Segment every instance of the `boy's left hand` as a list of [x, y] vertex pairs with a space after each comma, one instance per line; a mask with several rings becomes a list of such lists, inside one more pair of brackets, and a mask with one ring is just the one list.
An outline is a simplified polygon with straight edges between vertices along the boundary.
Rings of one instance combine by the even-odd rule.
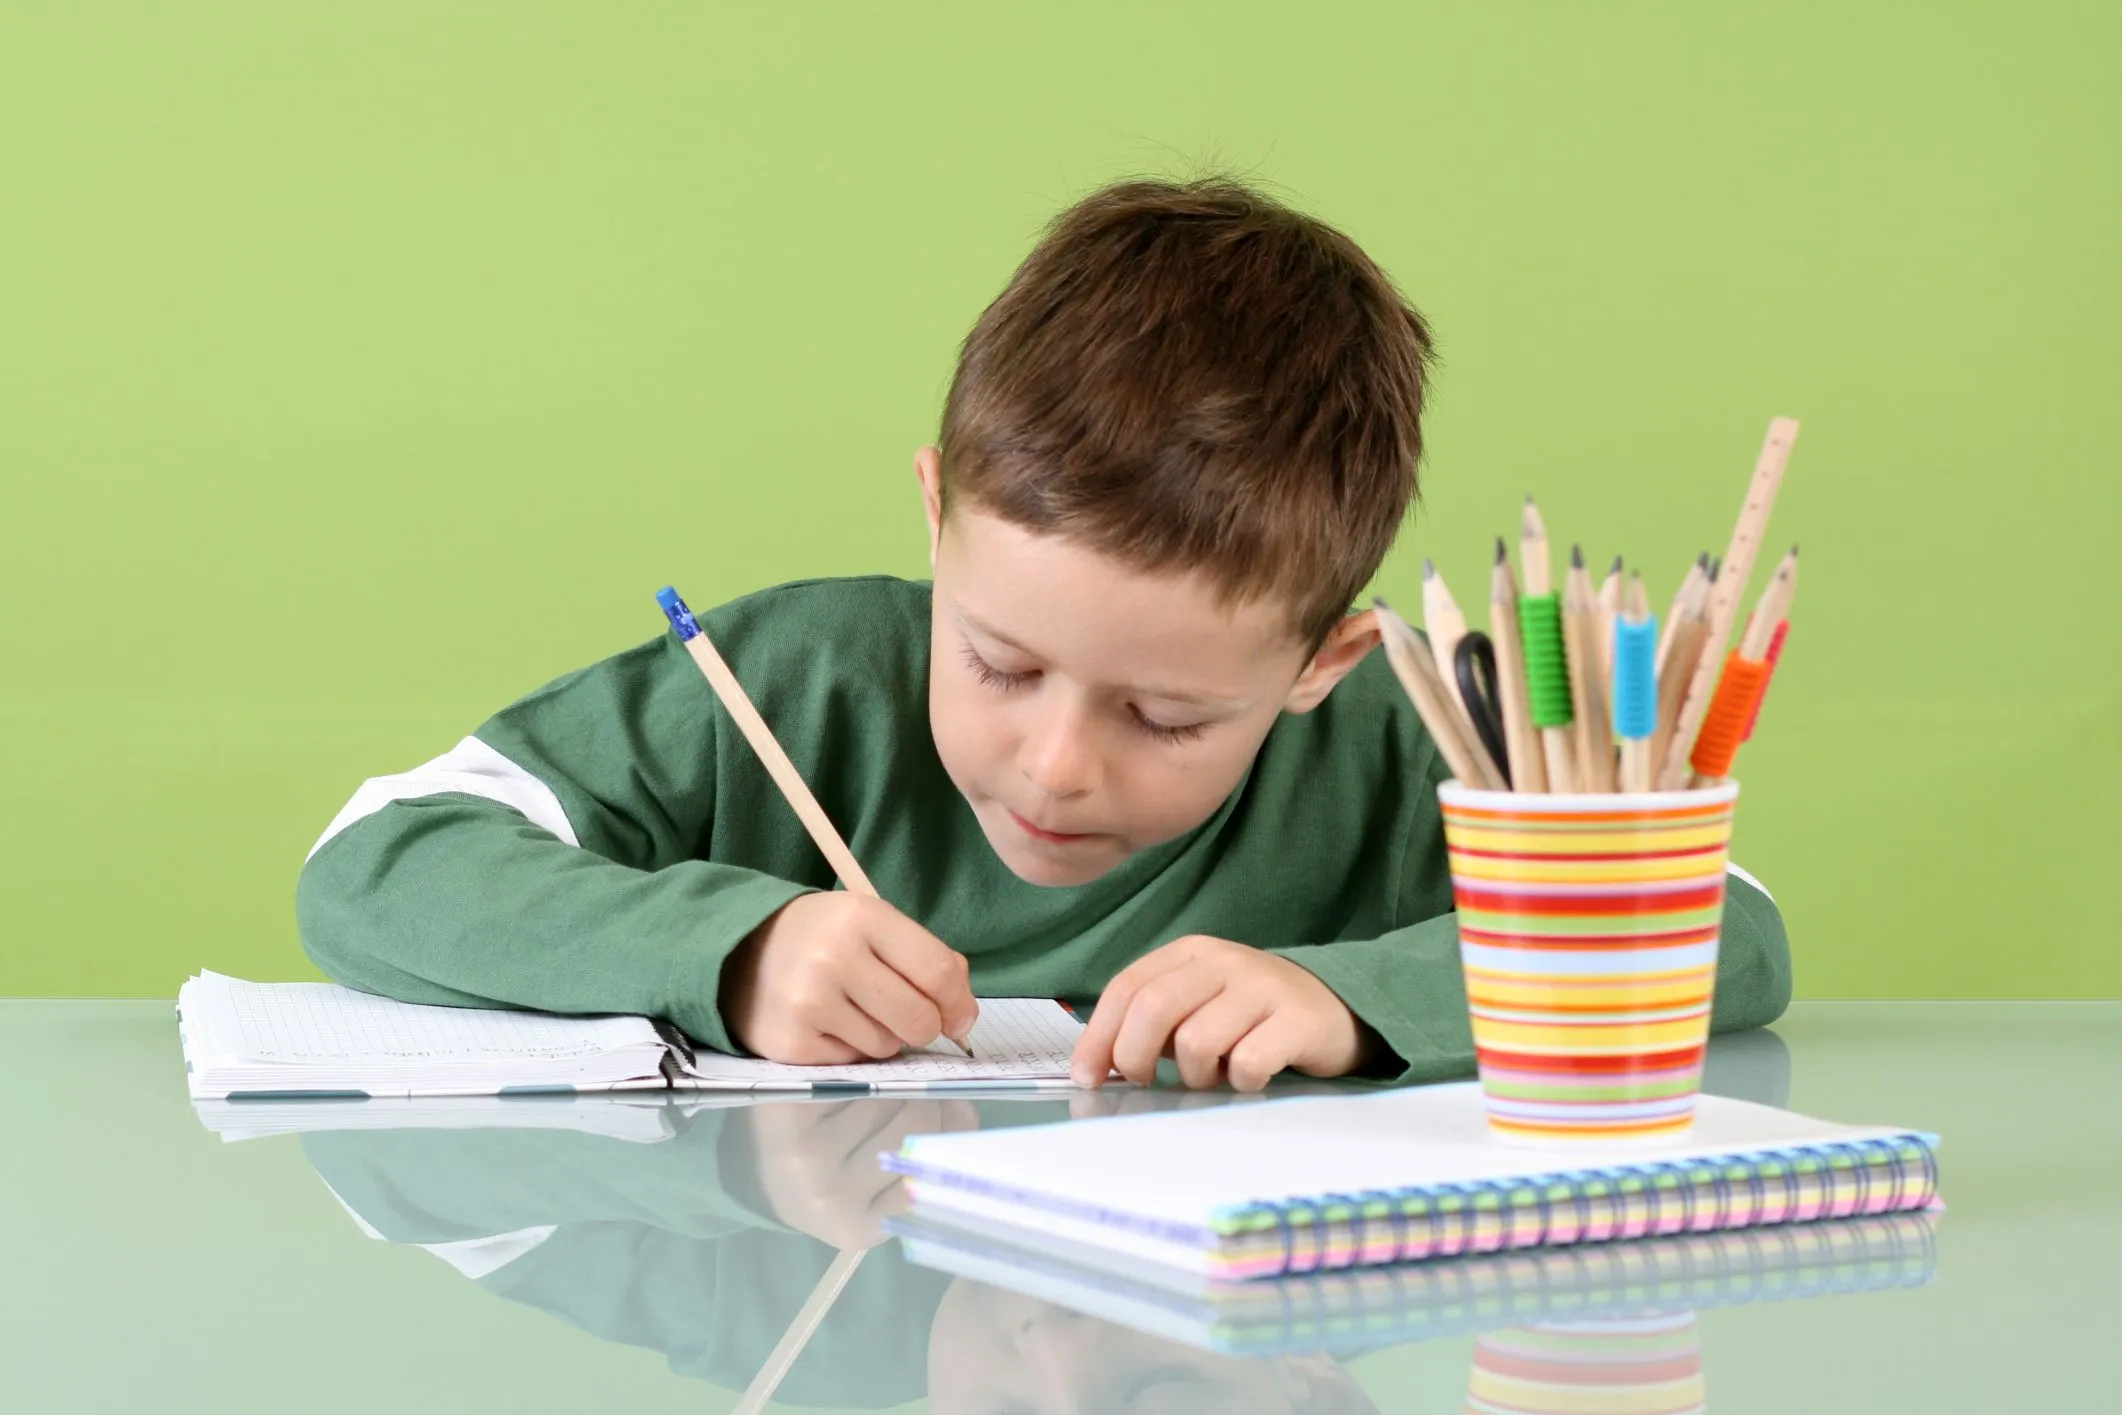
[[1138, 959], [1114, 977], [1101, 996], [1072, 1056], [1072, 1074], [1079, 1086], [1093, 1087], [1113, 1069], [1137, 1084], [1152, 1084], [1160, 1056], [1173, 1056], [1186, 1086], [1203, 1089], [1226, 1081], [1238, 1091], [1257, 1091], [1286, 1067], [1320, 1078], [1347, 1074], [1365, 1062], [1371, 1034], [1321, 980], [1295, 963], [1248, 945], [1203, 935], [1179, 938]]

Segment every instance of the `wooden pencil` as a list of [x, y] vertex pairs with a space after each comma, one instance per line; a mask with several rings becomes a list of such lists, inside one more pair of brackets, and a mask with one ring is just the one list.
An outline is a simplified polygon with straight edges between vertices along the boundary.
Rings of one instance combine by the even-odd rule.
[[1709, 632], [1704, 611], [1709, 591], [1705, 556], [1704, 574], [1689, 577], [1673, 607], [1666, 648], [1657, 665], [1657, 726], [1650, 743], [1654, 787], [1657, 768], [1662, 763], [1678, 721], [1681, 706]]
[[[1620, 790], [1631, 793], [1649, 792], [1652, 785], [1654, 732], [1652, 736], [1633, 738], [1622, 736], [1621, 741]], [[1650, 614], [1648, 597], [1639, 572], [1630, 578], [1618, 617], [1618, 621], [1634, 626], [1643, 625]]]
[[1462, 784], [1479, 789], [1504, 790], [1505, 782], [1470, 727], [1463, 724], [1453, 697], [1413, 629], [1382, 598], [1374, 600], [1382, 639], [1390, 664], [1455, 776]]
[[1579, 790], [1609, 794], [1616, 789], [1614, 749], [1607, 703], [1608, 686], [1602, 680], [1601, 628], [1599, 606], [1580, 547], [1573, 547], [1564, 589], [1563, 620], [1571, 692], [1574, 706], [1574, 755], [1579, 777]]
[[1455, 653], [1469, 626], [1443, 576], [1436, 569], [1432, 560], [1423, 561], [1423, 597], [1424, 629], [1428, 637], [1431, 654], [1440, 674], [1448, 686], [1456, 681]]
[[[666, 588], [657, 599], [715, 694], [844, 887], [851, 893], [882, 898], [700, 623], [673, 589]], [[973, 1054], [967, 1037], [950, 1038], [970, 1058]]]
[[1740, 654], [1749, 660], [1760, 661], [1766, 658], [1776, 629], [1788, 616], [1795, 592], [1798, 568], [1798, 548], [1794, 545], [1778, 565], [1755, 608], [1741, 642]]
[[1532, 720], [1518, 612], [1518, 589], [1504, 539], [1498, 535], [1492, 574], [1489, 635], [1496, 654], [1498, 689], [1509, 757], [1512, 790], [1526, 793], [1545, 793], [1547, 782], [1540, 735]]
[[[1794, 596], [1797, 572], [1797, 546], [1793, 547], [1779, 563], [1748, 619], [1737, 652], [1739, 658], [1758, 664], [1766, 660], [1778, 626], [1786, 620]], [[1719, 783], [1729, 777], [1712, 777], [1700, 772], [1692, 772], [1689, 785], [1697, 789]], [[1749, 712], [1759, 712], [1758, 695]], [[1765, 677], [1756, 692], [1766, 691]]]
[[1707, 609], [1708, 633], [1704, 652], [1698, 657], [1658, 774], [1659, 789], [1682, 789], [1692, 776], [1689, 759], [1697, 735], [1710, 704], [1724, 647], [1736, 618], [1737, 602], [1751, 575], [1753, 563], [1779, 491], [1800, 424], [1791, 418], [1772, 419], [1730, 541], [1715, 574]]
[[[1523, 569], [1524, 593], [1529, 596], [1547, 595], [1554, 591], [1546, 530], [1533, 498], [1527, 495], [1521, 521], [1521, 562]], [[1579, 789], [1569, 727], [1544, 727], [1539, 729], [1549, 789], [1552, 793], [1567, 794]]]
[[1623, 593], [1623, 557], [1616, 555], [1607, 575], [1598, 587], [1597, 602], [1599, 621], [1600, 677], [1603, 683], [1611, 684], [1613, 665], [1613, 627], [1621, 605]]
[[1703, 551], [1687, 572], [1676, 592], [1672, 605], [1662, 626], [1657, 652], [1656, 665], [1661, 675], [1674, 632], [1680, 621], [1681, 607], [1696, 590], [1706, 590], [1710, 557], [1708, 551]]

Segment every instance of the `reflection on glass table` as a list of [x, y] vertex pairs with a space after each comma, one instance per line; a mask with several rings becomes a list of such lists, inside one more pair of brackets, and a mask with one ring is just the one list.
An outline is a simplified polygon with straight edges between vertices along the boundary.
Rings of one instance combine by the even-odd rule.
[[[1106, 1289], [1079, 1291], [989, 1265], [978, 1272], [944, 1271], [937, 1241], [885, 1241], [900, 1195], [874, 1157], [916, 1132], [1028, 1124], [1197, 1105], [1252, 1104], [1328, 1086], [1297, 1084], [1256, 1100], [1159, 1089], [1018, 1099], [910, 1098], [744, 1101], [631, 1097], [428, 1103], [198, 1105], [200, 1118], [227, 1138], [294, 1132], [315, 1172], [369, 1237], [423, 1248], [493, 1295], [541, 1309], [601, 1338], [660, 1351], [675, 1371], [736, 1392], [747, 1388], [840, 1253], [866, 1252], [775, 1391], [780, 1405], [875, 1408], [926, 1398], [934, 1411], [1361, 1411], [1376, 1408], [1344, 1363], [1356, 1355], [1446, 1335], [1481, 1333], [1468, 1401], [1496, 1401], [1513, 1373], [1562, 1371], [1571, 1352], [1595, 1372], [1608, 1399], [1653, 1348], [1667, 1372], [1690, 1360], [1693, 1306], [1921, 1282], [1933, 1262], [1928, 1230], [1904, 1233], [1866, 1257], [1849, 1243], [1674, 1252], [1662, 1268], [1606, 1262], [1592, 1276], [1511, 1257], [1481, 1265], [1423, 1264], [1367, 1275], [1337, 1295], [1317, 1278], [1261, 1285], [1182, 1320]], [[1788, 1056], [1775, 1036], [1760, 1032], [1713, 1053], [1710, 1088], [1775, 1104], [1788, 1096]], [[1540, 1380], [1548, 1398], [1569, 1383]]]

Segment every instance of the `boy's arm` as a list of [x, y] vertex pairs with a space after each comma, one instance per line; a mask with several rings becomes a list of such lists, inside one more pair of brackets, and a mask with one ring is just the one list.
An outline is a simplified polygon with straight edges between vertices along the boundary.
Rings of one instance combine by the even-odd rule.
[[[1268, 949], [1318, 976], [1391, 1052], [1366, 1069], [1406, 1083], [1471, 1076], [1475, 1066], [1441, 814], [1436, 805], [1435, 784], [1449, 772], [1434, 751], [1415, 802], [1399, 897], [1399, 917], [1415, 921], [1374, 938]], [[1771, 897], [1752, 876], [1735, 867], [1728, 875], [1711, 1030], [1732, 1031], [1765, 1025], [1781, 1015], [1792, 995], [1792, 967], [1782, 919]]]
[[297, 885], [297, 916], [304, 947], [325, 972], [347, 985], [419, 1003], [511, 1006], [570, 1013], [623, 1012], [665, 1017], [710, 1046], [735, 1050], [716, 1005], [722, 964], [747, 934], [807, 887], [763, 871], [695, 858], [715, 822], [717, 721], [706, 683], [669, 634], [558, 681], [502, 711], [451, 752], [411, 772], [366, 783], [314, 848]]

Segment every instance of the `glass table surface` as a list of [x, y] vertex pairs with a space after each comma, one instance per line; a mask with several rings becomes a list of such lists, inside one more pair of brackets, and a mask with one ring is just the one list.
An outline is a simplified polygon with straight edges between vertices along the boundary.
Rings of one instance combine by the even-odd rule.
[[186, 1097], [169, 1003], [0, 1000], [0, 1205], [0, 1408], [27, 1411], [734, 1411], [836, 1259], [853, 1272], [779, 1380], [771, 1409], [931, 1409], [939, 1415], [1140, 1412], [1574, 1411], [1589, 1412], [2122, 1409], [2122, 1003], [1799, 1003], [1774, 1029], [1716, 1041], [1706, 1088], [1831, 1118], [1938, 1132], [1945, 1212], [1818, 1262], [1769, 1245], [1761, 1269], [1720, 1289], [1588, 1289], [1547, 1310], [1467, 1297], [1494, 1273], [1427, 1274], [1419, 1301], [1403, 1278], [1390, 1321], [1345, 1310], [1328, 1323], [1289, 1319], [1294, 1299], [1175, 1314], [1098, 1293], [955, 1275], [883, 1228], [902, 1201], [872, 1157], [912, 1132], [1054, 1121], [1137, 1109], [1234, 1103], [1231, 1095], [1158, 1089], [1061, 1098], [706, 1101], [699, 1097], [196, 1107]]

